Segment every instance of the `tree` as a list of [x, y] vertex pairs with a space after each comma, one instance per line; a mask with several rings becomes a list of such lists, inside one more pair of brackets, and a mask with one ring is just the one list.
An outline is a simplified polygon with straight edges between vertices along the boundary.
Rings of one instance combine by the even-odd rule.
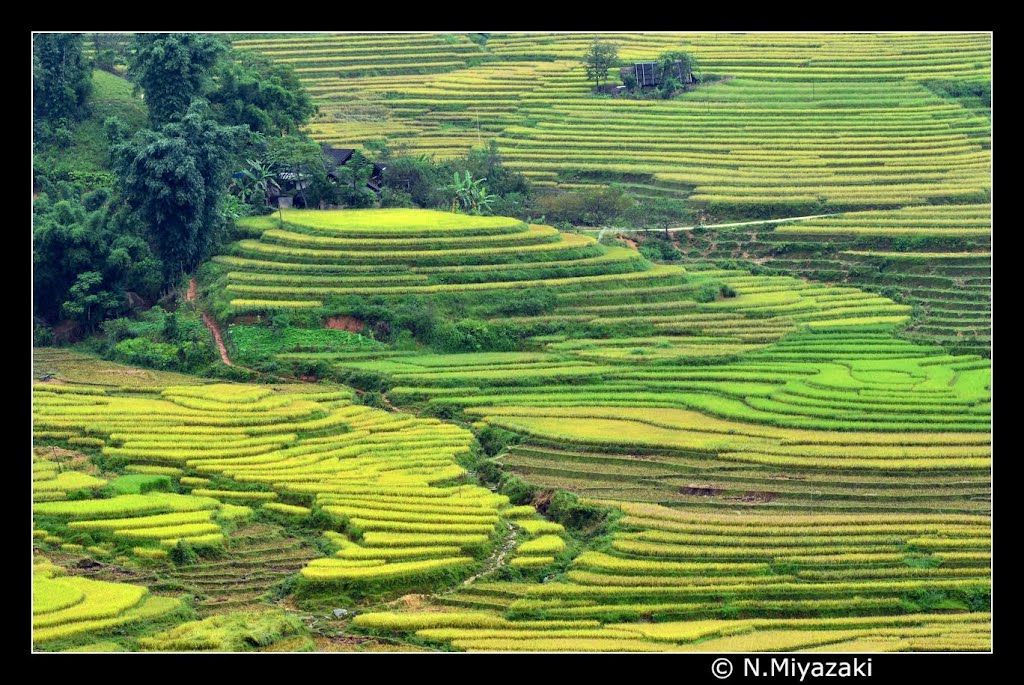
[[613, 185], [606, 187], [589, 188], [580, 191], [556, 193], [543, 196], [538, 200], [538, 209], [543, 211], [548, 220], [559, 222], [568, 222], [572, 224], [594, 226], [607, 225], [621, 215], [634, 207], [635, 203], [620, 185]]
[[488, 189], [496, 195], [505, 196], [511, 193], [526, 195], [530, 193], [529, 183], [524, 175], [504, 166], [496, 141], [490, 140], [487, 146], [471, 149], [465, 159], [465, 169], [471, 172], [474, 177], [482, 177], [486, 179]]
[[685, 83], [691, 79], [693, 72], [696, 67], [696, 60], [691, 54], [681, 51], [672, 51], [664, 53], [658, 57], [657, 67], [661, 80], [661, 91], [662, 97], [667, 99], [681, 89]]
[[669, 227], [685, 225], [693, 219], [693, 212], [684, 201], [671, 198], [660, 197], [642, 200], [622, 217], [631, 226], [655, 227], [664, 230], [667, 239]]
[[230, 125], [248, 125], [251, 130], [270, 136], [276, 136], [295, 131], [307, 122], [317, 109], [291, 69], [251, 52], [232, 51], [231, 55], [234, 59], [225, 63], [216, 74], [216, 87], [207, 96], [216, 117], [222, 123]]
[[408, 156], [398, 156], [386, 159], [386, 168], [383, 174], [383, 183], [385, 188], [400, 193], [408, 194], [410, 201], [419, 207], [434, 208], [446, 205], [448, 200], [443, 189], [449, 175], [441, 173], [440, 169], [426, 154], [418, 157]]
[[582, 59], [587, 78], [595, 82], [595, 88], [599, 88], [602, 81], [606, 79], [608, 69], [614, 66], [618, 60], [617, 45], [596, 39]]
[[85, 112], [85, 104], [92, 87], [91, 69], [82, 52], [83, 35], [75, 33], [42, 33], [35, 36], [33, 42], [33, 105], [35, 118], [53, 122], [81, 119]]
[[138, 34], [133, 38], [128, 66], [128, 76], [143, 91], [148, 108], [151, 125], [156, 128], [183, 117], [194, 97], [202, 96], [210, 89], [212, 68], [229, 48], [218, 36], [192, 33], [165, 34]]
[[374, 169], [374, 164], [356, 149], [344, 165], [340, 166], [336, 171], [338, 186], [338, 197], [341, 203], [354, 208], [364, 208], [372, 206], [376, 200], [376, 194], [366, 186], [372, 177]]
[[280, 186], [277, 180], [277, 172], [275, 164], [268, 160], [246, 159], [247, 168], [243, 170], [238, 178], [232, 180], [228, 190], [236, 194], [239, 200], [243, 203], [262, 206], [266, 204], [268, 191], [272, 188], [280, 190]]
[[124, 306], [123, 300], [112, 290], [104, 288], [104, 282], [103, 273], [96, 271], [87, 271], [77, 275], [75, 282], [68, 291], [68, 299], [62, 303], [61, 311], [67, 317], [83, 322], [89, 331], [94, 330], [98, 322], [105, 318], [108, 312], [113, 312]]
[[209, 254], [217, 239], [222, 226], [221, 205], [235, 151], [249, 134], [248, 128], [223, 126], [210, 117], [208, 107], [196, 102], [181, 120], [165, 124], [157, 130], [142, 130], [130, 139], [117, 142], [111, 150], [123, 197], [147, 225], [163, 263], [165, 280], [169, 282], [185, 271], [190, 270]]
[[334, 204], [336, 191], [328, 179], [327, 161], [319, 144], [305, 136], [299, 134], [267, 139], [266, 161], [273, 166], [278, 182], [287, 177], [303, 182], [299, 185], [299, 196], [305, 207], [317, 207], [322, 200]]

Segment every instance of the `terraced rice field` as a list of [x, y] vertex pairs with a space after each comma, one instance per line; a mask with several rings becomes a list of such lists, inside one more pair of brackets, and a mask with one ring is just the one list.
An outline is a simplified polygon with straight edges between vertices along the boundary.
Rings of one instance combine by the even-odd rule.
[[737, 211], [768, 205], [784, 211], [823, 203], [834, 210], [958, 201], [985, 202], [990, 186], [990, 119], [931, 93], [925, 84], [934, 79], [985, 83], [991, 76], [991, 41], [987, 34], [605, 34], [600, 37], [617, 44], [622, 61], [649, 60], [668, 50], [687, 50], [696, 56], [704, 74], [726, 79], [670, 101], [594, 98], [579, 62], [594, 34], [494, 34], [481, 46], [464, 37], [421, 34], [302, 36], [235, 40], [236, 47], [254, 50], [293, 66], [322, 109], [324, 115], [310, 126], [313, 136], [346, 147], [380, 139], [411, 154], [454, 155], [493, 139], [511, 166], [524, 172], [542, 187], [625, 179], [653, 197], [667, 190], [715, 208]]
[[35, 504], [34, 510], [38, 521], [56, 520], [72, 529], [137, 545], [136, 555], [147, 557], [182, 540], [204, 546], [225, 544], [225, 522], [247, 519], [254, 507], [283, 497], [345, 517], [362, 532], [360, 543], [339, 536], [337, 557], [310, 560], [301, 574], [312, 581], [366, 583], [416, 577], [473, 566], [473, 553], [488, 546], [507, 499], [479, 487], [456, 484], [465, 471], [454, 458], [468, 449], [473, 436], [466, 431], [438, 421], [391, 414], [351, 404], [352, 392], [304, 386], [278, 389], [232, 385], [178, 386], [140, 395], [44, 384], [36, 387], [35, 423], [38, 435], [53, 437], [87, 435], [102, 442], [102, 455], [145, 465], [183, 469], [192, 483], [213, 477], [226, 478], [239, 485], [231, 489], [192, 488], [191, 494], [156, 493]]
[[179, 599], [151, 594], [146, 587], [128, 584], [97, 581], [85, 578], [65, 575], [62, 568], [49, 562], [43, 557], [35, 557], [33, 568], [33, 640], [36, 645], [46, 645], [84, 635], [88, 635], [146, 621], [151, 621], [182, 611], [183, 605]]
[[242, 526], [231, 532], [226, 541], [227, 556], [180, 568], [170, 574], [170, 578], [191, 589], [199, 599], [197, 607], [201, 613], [221, 613], [258, 605], [273, 588], [297, 572], [308, 562], [319, 555], [316, 550], [298, 539], [288, 537], [280, 526], [254, 524]]
[[612, 651], [616, 652], [691, 651], [725, 652], [818, 651], [958, 651], [985, 650], [989, 640], [987, 626], [988, 614], [972, 614], [967, 617], [937, 614], [908, 614], [886, 618], [776, 619], [707, 620], [651, 622], [601, 622], [595, 619], [509, 620], [494, 612], [458, 611], [415, 614], [387, 613], [365, 614], [356, 618], [356, 625], [370, 632], [401, 632], [428, 640], [442, 642], [465, 651]]
[[[606, 34], [627, 62], [682, 48], [695, 54], [709, 83], [668, 101], [594, 96], [578, 61], [594, 36], [586, 34], [410, 34], [237, 37], [234, 44], [291, 65], [322, 107], [309, 132], [343, 148], [383, 140], [402, 153], [448, 156], [494, 139], [507, 162], [542, 189], [623, 183], [640, 197], [679, 196], [717, 215], [771, 217], [826, 213], [831, 216], [786, 224], [676, 233], [686, 260], [652, 265], [636, 251], [515, 219], [418, 210], [286, 211], [238, 222], [241, 236], [201, 272], [203, 299], [227, 327], [230, 350], [247, 366], [271, 360], [309, 381], [309, 367], [350, 383], [230, 383], [103, 363], [81, 351], [36, 350], [33, 373], [33, 642], [42, 651], [310, 649], [332, 646], [473, 651], [986, 651], [991, 650], [992, 486], [990, 114], [935, 94], [933, 81], [988, 84], [992, 67], [989, 34]], [[408, 338], [395, 346], [342, 330], [261, 327], [265, 313], [292, 313], [296, 321], [351, 324], [365, 302], [383, 308], [412, 300], [453, 321], [463, 317], [514, 332], [518, 346], [447, 355]], [[582, 525], [557, 511], [561, 490], [604, 518]], [[485, 488], [492, 465], [506, 476]]]
[[[375, 375], [395, 404], [514, 432], [523, 439], [497, 458], [502, 467], [545, 491], [567, 490], [620, 513], [612, 533], [595, 547], [565, 557], [564, 530], [528, 520], [508, 565], [525, 573], [555, 574], [549, 583], [480, 580], [435, 600], [456, 613], [392, 613], [360, 617], [355, 625], [377, 634], [408, 634], [461, 649], [687, 650], [692, 649], [826, 649], [904, 650], [987, 649], [987, 600], [990, 584], [991, 364], [979, 355], [958, 355], [899, 336], [912, 308], [862, 290], [731, 270], [647, 265], [633, 256], [634, 270], [594, 277], [542, 278], [516, 287], [551, 288], [555, 304], [534, 316], [500, 317], [530, 335], [522, 351], [443, 354], [392, 351], [379, 359], [359, 351], [279, 354], [279, 361], [326, 361], [342, 372]], [[330, 234], [354, 242], [362, 230], [367, 250], [395, 241], [385, 276], [430, 275], [442, 259], [466, 259], [451, 269], [485, 291], [505, 287], [496, 275], [519, 266], [505, 261], [501, 247], [477, 253], [484, 239], [541, 234], [523, 224], [463, 236], [459, 250], [444, 249], [439, 216], [403, 213], [406, 230], [373, 234], [361, 214], [349, 212], [345, 221], [320, 214], [318, 233], [299, 212], [284, 218], [296, 236]], [[372, 287], [376, 274], [357, 271], [359, 250], [329, 250], [317, 243], [301, 258], [246, 265], [253, 280], [295, 268], [352, 275], [344, 290], [390, 297], [428, 289], [433, 296], [462, 291], [458, 282]], [[310, 299], [330, 314], [344, 314], [345, 299], [332, 302], [307, 281], [270, 296]], [[941, 607], [967, 612], [932, 620]], [[594, 244], [598, 258], [619, 251]], [[558, 250], [563, 240], [529, 244]], [[226, 290], [245, 279], [229, 273]], [[399, 215], [378, 212], [383, 225]]]
[[[697, 336], [686, 341], [709, 347], [725, 342], [737, 345], [770, 342], [802, 322], [824, 325], [902, 323], [911, 309], [849, 288], [818, 287], [789, 278], [756, 277], [741, 271], [705, 270], [691, 276], [681, 267], [652, 265], [630, 249], [606, 247], [587, 237], [508, 219], [479, 217], [460, 229], [445, 225], [445, 213], [422, 210], [383, 210], [332, 212], [291, 210], [282, 225], [272, 217], [243, 220], [243, 226], [261, 237], [233, 243], [227, 254], [213, 258], [222, 276], [216, 284], [228, 315], [295, 309], [318, 309], [327, 313], [346, 313], [343, 298], [370, 296], [467, 295], [543, 287], [552, 290], [559, 300], [555, 309], [533, 317], [500, 317], [532, 333], [554, 333], [568, 326], [634, 326], [636, 331]], [[707, 284], [720, 284], [744, 290], [740, 297], [700, 303], [692, 297]], [[404, 228], [388, 229], [391, 224], [404, 222]]]
[[899, 291], [902, 302], [915, 308], [915, 318], [905, 333], [913, 340], [939, 344], [961, 353], [991, 354], [991, 213], [988, 204], [909, 207], [900, 210], [853, 212], [834, 217], [770, 226], [697, 230], [680, 234], [680, 244], [692, 259], [745, 259], [801, 276], [837, 284], [848, 284], [880, 291]]
[[[509, 166], [525, 174], [536, 187], [571, 189], [618, 182], [639, 198], [682, 197], [713, 215], [773, 218], [849, 211], [841, 218], [791, 224], [776, 230], [714, 232], [689, 243], [707, 258], [748, 256], [771, 267], [825, 282], [895, 289], [909, 306], [920, 305], [910, 333], [916, 338], [960, 353], [990, 353], [991, 115], [934, 94], [932, 83], [988, 84], [991, 76], [991, 38], [986, 34], [601, 34], [602, 39], [617, 44], [622, 61], [649, 60], [668, 50], [687, 50], [696, 56], [708, 84], [669, 101], [595, 97], [579, 62], [595, 34], [494, 34], [479, 45], [463, 35], [411, 34], [316, 34], [235, 40], [235, 45], [292, 65], [323, 110], [309, 130], [317, 139], [347, 148], [381, 140], [402, 154], [451, 157], [493, 140]], [[265, 298], [241, 298], [257, 309]], [[311, 306], [302, 300], [291, 300], [292, 307]]]
[[[200, 385], [157, 387], [49, 382], [35, 386], [34, 421], [37, 442], [78, 445], [107, 460], [123, 460], [126, 474], [109, 481], [84, 472], [89, 460], [64, 448], [39, 446], [35, 463], [36, 500], [34, 508], [37, 544], [60, 555], [162, 569], [163, 581], [147, 580], [158, 592], [195, 595], [200, 613], [221, 613], [260, 605], [269, 591], [296, 572], [316, 587], [336, 587], [357, 593], [376, 584], [392, 589], [453, 574], [469, 573], [505, 528], [501, 522], [508, 499], [464, 482], [465, 471], [454, 459], [469, 449], [472, 434], [454, 425], [353, 405], [350, 389], [307, 386]], [[337, 517], [327, 545], [338, 552], [330, 557], [266, 521], [301, 521], [316, 513]], [[121, 610], [111, 610], [102, 619], [68, 631], [37, 630], [37, 644], [94, 633], [134, 620], [135, 612], [115, 621]], [[169, 561], [181, 541], [201, 550], [221, 550], [195, 564], [180, 566]], [[147, 587], [128, 586], [124, 612], [145, 599]], [[160, 597], [153, 607], [178, 607], [180, 600]], [[72, 582], [104, 591], [102, 582], [76, 578]], [[173, 482], [178, 491], [144, 489]], [[86, 360], [69, 362], [73, 371]]]

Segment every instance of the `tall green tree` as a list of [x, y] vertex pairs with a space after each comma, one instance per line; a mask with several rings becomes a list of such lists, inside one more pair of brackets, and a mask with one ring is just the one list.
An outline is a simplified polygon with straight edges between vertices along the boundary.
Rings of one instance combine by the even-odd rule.
[[600, 87], [602, 81], [607, 78], [608, 69], [616, 65], [618, 61], [618, 50], [615, 44], [596, 39], [592, 44], [582, 59], [587, 78], [595, 82], [595, 87]]
[[294, 73], [290, 68], [272, 62], [263, 56], [248, 52], [231, 51], [232, 60], [226, 61], [216, 74], [216, 86], [207, 96], [216, 117], [223, 123], [231, 125], [247, 125], [254, 131], [270, 136], [278, 136], [297, 131], [316, 111], [316, 107]]
[[271, 137], [267, 139], [265, 159], [275, 170], [276, 178], [283, 189], [287, 185], [286, 181], [300, 181], [296, 197], [301, 198], [302, 204], [307, 207], [317, 207], [322, 200], [333, 205], [336, 201], [336, 188], [329, 182], [327, 161], [319, 144], [304, 135], [288, 135], [279, 137]]
[[91, 90], [91, 65], [82, 57], [83, 35], [75, 33], [40, 33], [33, 38], [33, 104], [35, 118], [55, 122], [63, 120], [76, 120], [82, 118], [87, 98]]
[[118, 141], [111, 150], [122, 196], [146, 223], [164, 267], [164, 278], [169, 282], [184, 272], [192, 269], [207, 256], [216, 243], [223, 225], [222, 204], [231, 170], [236, 166], [236, 152], [252, 133], [244, 126], [223, 126], [212, 118], [206, 103], [196, 102], [180, 120], [165, 124], [156, 130], [142, 130], [130, 139]]
[[148, 107], [151, 125], [155, 128], [183, 117], [188, 109], [193, 98], [204, 95], [212, 86], [213, 69], [221, 57], [227, 53], [228, 47], [222, 39], [214, 35], [194, 33], [152, 34], [138, 34], [133, 38], [128, 66], [128, 75], [143, 92]]
[[351, 208], [365, 208], [373, 206], [376, 201], [376, 194], [366, 186], [372, 177], [374, 169], [373, 163], [363, 155], [360, 151], [356, 150], [344, 165], [335, 170], [338, 181], [338, 198], [341, 203]]
[[496, 195], [503, 196], [513, 193], [528, 195], [530, 191], [529, 183], [524, 175], [505, 166], [496, 141], [492, 140], [486, 146], [474, 148], [467, 153], [465, 160], [464, 169], [470, 171], [474, 178], [486, 178], [488, 189]]

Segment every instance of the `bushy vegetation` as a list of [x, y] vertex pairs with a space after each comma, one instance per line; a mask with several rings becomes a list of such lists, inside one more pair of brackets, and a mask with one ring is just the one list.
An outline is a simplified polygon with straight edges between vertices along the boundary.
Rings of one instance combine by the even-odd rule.
[[46, 195], [34, 201], [34, 304], [36, 315], [49, 322], [65, 319], [75, 322], [86, 332], [94, 332], [103, 320], [152, 303], [159, 296], [162, 284], [161, 262], [146, 240], [144, 226], [112, 198], [110, 192], [102, 189], [83, 194], [67, 183], [57, 183]]
[[120, 318], [106, 321], [102, 327], [105, 338], [95, 344], [106, 358], [137, 366], [202, 374], [217, 358], [211, 336], [198, 315], [194, 311], [186, 309], [170, 312], [156, 306], [134, 319]]
[[[385, 166], [380, 203], [381, 207], [417, 207], [433, 209], [449, 209], [454, 206], [465, 211], [505, 216], [519, 216], [529, 211], [533, 192], [524, 175], [506, 168], [496, 145], [492, 144], [473, 149], [464, 156], [440, 161], [424, 156], [418, 157], [398, 154], [400, 150], [385, 148], [377, 151], [376, 161]], [[488, 198], [484, 206], [480, 205], [481, 187]]]

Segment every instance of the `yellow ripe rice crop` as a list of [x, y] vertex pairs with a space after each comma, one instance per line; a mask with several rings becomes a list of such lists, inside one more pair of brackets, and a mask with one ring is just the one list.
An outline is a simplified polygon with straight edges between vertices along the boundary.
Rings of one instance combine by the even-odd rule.
[[565, 548], [565, 543], [563, 539], [557, 535], [546, 534], [522, 543], [517, 549], [518, 554], [525, 555], [541, 555], [545, 553], [559, 552]]

